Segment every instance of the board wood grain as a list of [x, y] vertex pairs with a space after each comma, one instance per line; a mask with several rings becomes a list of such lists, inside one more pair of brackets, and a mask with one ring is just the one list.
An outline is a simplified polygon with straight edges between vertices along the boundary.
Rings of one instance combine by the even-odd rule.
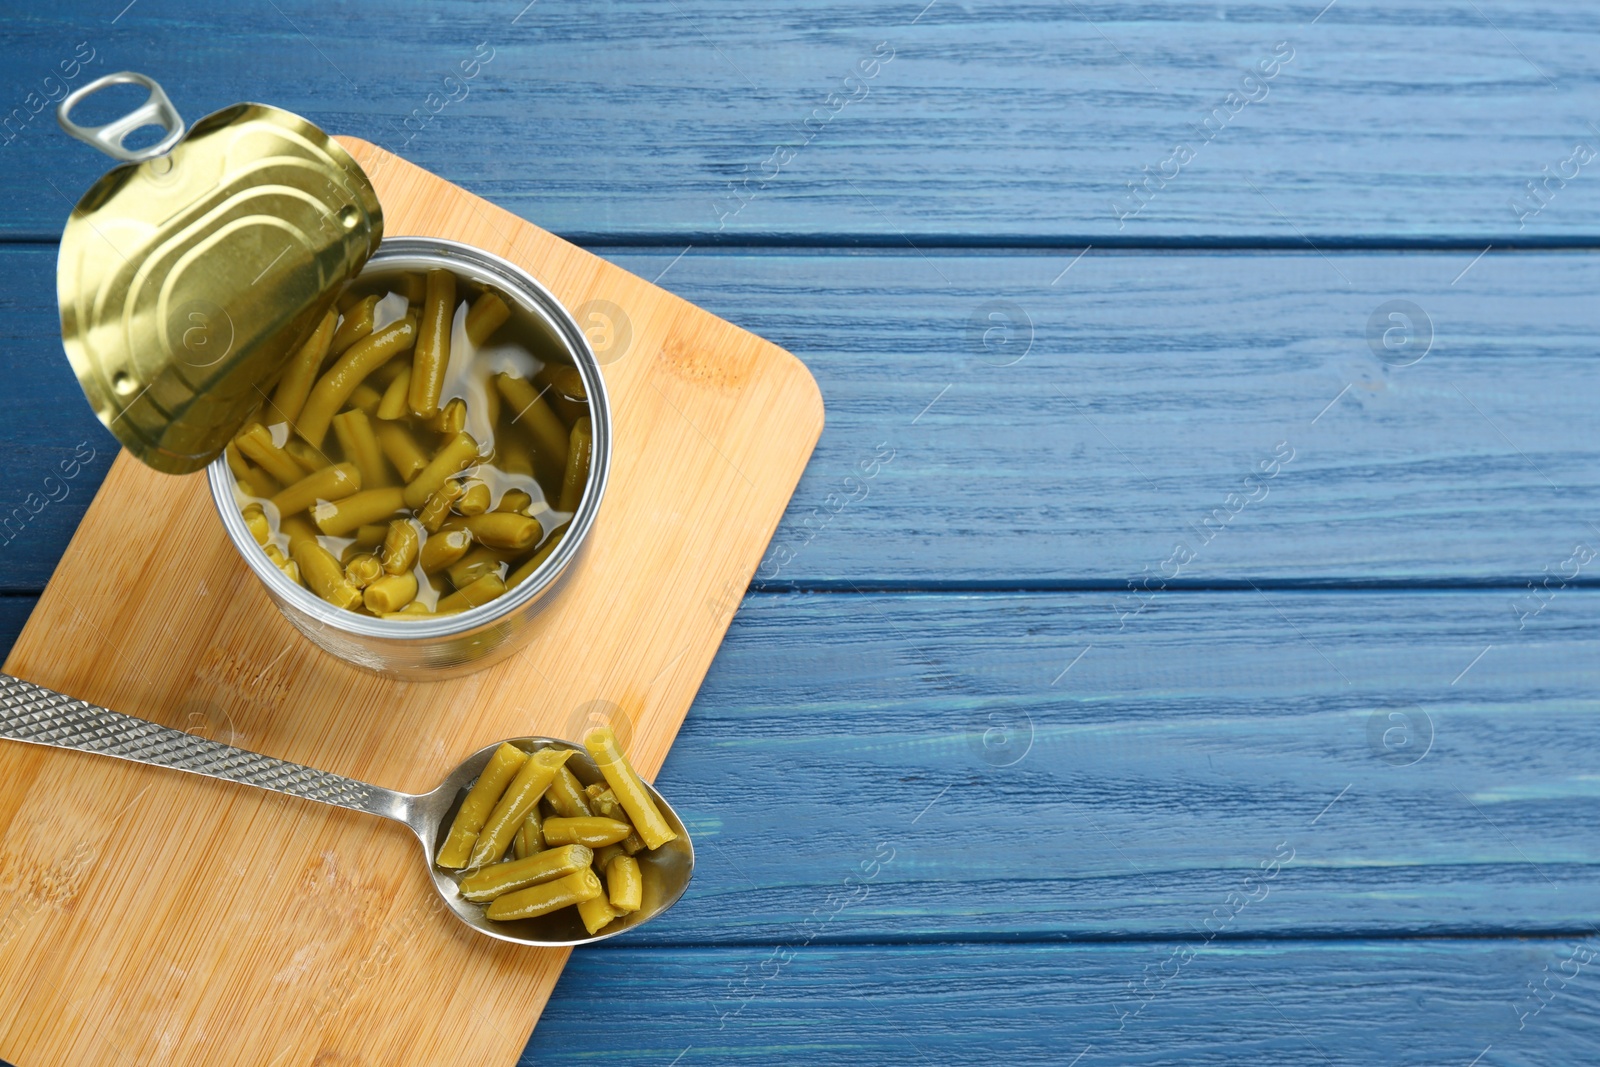
[[[429, 234], [467, 241], [521, 264], [572, 308], [599, 296], [628, 309], [633, 343], [604, 367], [617, 428], [611, 483], [585, 554], [521, 654], [486, 671], [447, 683], [396, 683], [342, 664], [309, 645], [279, 616], [223, 535], [202, 480], [164, 477], [119, 457], [5, 665], [7, 671], [100, 704], [274, 755], [412, 792], [432, 787], [464, 754], [504, 736], [579, 733], [597, 700], [613, 702], [630, 728], [629, 755], [646, 776], [657, 771], [728, 623], [718, 594], [745, 588], [822, 427], [821, 397], [805, 367], [787, 353], [370, 145], [347, 142], [379, 188], [390, 234]], [[202, 779], [76, 754], [12, 745], [0, 749], [0, 885], [16, 903], [0, 944], [0, 1055], [32, 1067], [73, 1063], [513, 1063], [567, 955], [485, 940], [443, 913], [406, 830], [378, 820]]]

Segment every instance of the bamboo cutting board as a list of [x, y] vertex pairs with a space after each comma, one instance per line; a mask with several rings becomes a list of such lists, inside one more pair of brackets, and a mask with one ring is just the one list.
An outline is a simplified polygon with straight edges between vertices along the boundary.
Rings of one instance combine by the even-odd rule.
[[[473, 749], [508, 735], [579, 736], [589, 722], [613, 719], [637, 768], [655, 776], [821, 431], [821, 394], [792, 355], [374, 146], [341, 138], [374, 179], [390, 235], [435, 235], [474, 244], [524, 266], [571, 309], [601, 298], [623, 309], [628, 325], [598, 339], [616, 424], [612, 477], [587, 548], [520, 654], [477, 674], [438, 683], [392, 682], [342, 664], [309, 644], [280, 616], [222, 532], [202, 476], [166, 477], [119, 456], [5, 665], [5, 671], [101, 705], [265, 753], [406, 791], [428, 790]], [[0, 742], [0, 1056], [22, 1067], [68, 1064], [414, 1065], [515, 1063], [557, 979], [568, 951], [513, 947], [476, 934], [443, 911], [407, 829], [375, 818], [119, 760]]]

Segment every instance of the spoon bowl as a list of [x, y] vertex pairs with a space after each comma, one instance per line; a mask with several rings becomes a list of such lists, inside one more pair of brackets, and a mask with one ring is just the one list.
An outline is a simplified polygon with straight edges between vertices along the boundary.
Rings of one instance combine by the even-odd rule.
[[[440, 786], [428, 793], [413, 796], [410, 817], [404, 820], [419, 837], [434, 887], [460, 920], [486, 935], [506, 941], [541, 946], [573, 946], [602, 941], [643, 924], [671, 907], [683, 895], [692, 876], [695, 859], [691, 837], [677, 813], [648, 781], [644, 786], [678, 837], [656, 849], [636, 853], [643, 875], [643, 900], [639, 910], [621, 916], [595, 934], [588, 934], [575, 909], [568, 907], [538, 918], [499, 922], [485, 918], [485, 905], [465, 900], [456, 886], [464, 872], [440, 868], [432, 862], [464, 798], [501, 742], [496, 742], [475, 752], [452, 771]], [[557, 738], [532, 736], [506, 739], [506, 743], [528, 752], [547, 747], [574, 751], [565, 765], [584, 786], [605, 781], [600, 769], [582, 745]]]
[[[692, 876], [695, 856], [689, 833], [673, 808], [649, 783], [642, 783], [677, 837], [656, 849], [636, 853], [643, 876], [643, 904], [590, 936], [572, 906], [537, 918], [498, 923], [485, 918], [484, 906], [462, 898], [456, 881], [465, 873], [438, 868], [432, 861], [464, 798], [501, 742], [481, 748], [456, 767], [435, 790], [420, 795], [399, 792], [202, 738], [84, 702], [0, 673], [0, 738], [102, 755], [224, 780], [391, 819], [407, 826], [421, 842], [424, 862], [436, 890], [460, 920], [479, 932], [506, 942], [545, 947], [572, 946], [600, 941], [639, 926], [670, 908], [683, 894]], [[529, 752], [546, 746], [574, 751], [565, 764], [584, 786], [605, 781], [585, 747], [559, 738], [530, 736], [509, 739], [508, 743]]]

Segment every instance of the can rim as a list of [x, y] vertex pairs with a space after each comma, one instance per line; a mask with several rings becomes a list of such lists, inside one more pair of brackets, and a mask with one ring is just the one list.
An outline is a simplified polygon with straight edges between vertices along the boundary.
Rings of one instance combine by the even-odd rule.
[[589, 484], [559, 544], [531, 576], [516, 587], [481, 606], [440, 619], [390, 620], [362, 615], [337, 607], [287, 578], [259, 548], [234, 499], [233, 477], [223, 455], [209, 465], [206, 477], [224, 527], [243, 560], [278, 600], [287, 601], [322, 627], [355, 635], [404, 642], [428, 642], [481, 630], [531, 604], [550, 588], [579, 552], [594, 521], [609, 478], [612, 438], [609, 400], [598, 360], [571, 312], [539, 281], [517, 264], [479, 248], [444, 238], [404, 236], [386, 238], [362, 268], [448, 267], [480, 283], [506, 288], [519, 299], [520, 309], [541, 318], [564, 343], [582, 377], [588, 396], [593, 437]]

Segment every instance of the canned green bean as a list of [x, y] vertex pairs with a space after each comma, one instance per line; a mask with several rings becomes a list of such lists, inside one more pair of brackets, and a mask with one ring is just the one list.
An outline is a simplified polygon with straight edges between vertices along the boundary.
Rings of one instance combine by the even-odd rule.
[[[238, 550], [288, 619], [313, 642], [342, 659], [372, 670], [417, 681], [450, 676], [482, 668], [511, 653], [529, 632], [531, 619], [560, 581], [584, 546], [598, 509], [609, 472], [612, 433], [609, 404], [599, 365], [574, 317], [538, 282], [515, 264], [470, 246], [435, 238], [404, 237], [387, 239], [354, 284], [358, 290], [367, 278], [448, 270], [465, 285], [499, 294], [511, 306], [507, 345], [490, 345], [472, 358], [494, 361], [526, 348], [543, 364], [571, 369], [582, 383], [592, 444], [585, 484], [567, 512], [552, 498], [521, 506], [523, 513], [563, 523], [563, 533], [549, 550], [550, 536], [526, 559], [532, 566], [506, 591], [477, 606], [448, 615], [361, 614], [336, 605], [300, 583], [265, 554], [241, 511], [253, 499], [242, 493], [225, 456], [209, 467], [209, 484], [223, 524]], [[492, 500], [519, 494], [538, 498], [540, 486], [536, 480], [496, 485]], [[502, 427], [516, 420], [508, 405], [500, 413]], [[460, 528], [483, 529], [469, 518], [456, 520]], [[464, 585], [481, 580], [481, 573], [468, 572]], [[459, 395], [470, 388], [459, 384], [446, 389]], [[441, 568], [431, 576], [435, 583], [446, 572]], [[435, 601], [442, 610], [450, 593]], [[470, 403], [465, 417], [475, 426]]]
[[[316, 645], [357, 666], [405, 678], [431, 679], [478, 669], [510, 653], [529, 632], [528, 621], [581, 552], [607, 483], [611, 443], [610, 411], [597, 360], [572, 315], [527, 271], [488, 252], [446, 240], [410, 237], [382, 241], [383, 213], [367, 175], [343, 148], [306, 119], [262, 104], [236, 104], [187, 127], [157, 83], [122, 71], [87, 85], [62, 100], [57, 116], [65, 131], [120, 160], [76, 205], [63, 234], [57, 272], [64, 347], [91, 407], [134, 456], [159, 471], [183, 475], [209, 466], [209, 484], [227, 533], [287, 618]], [[85, 96], [119, 83], [143, 86], [150, 96], [129, 115], [95, 129], [76, 124], [71, 113]], [[152, 124], [163, 131], [157, 144], [130, 148], [128, 135]]]

